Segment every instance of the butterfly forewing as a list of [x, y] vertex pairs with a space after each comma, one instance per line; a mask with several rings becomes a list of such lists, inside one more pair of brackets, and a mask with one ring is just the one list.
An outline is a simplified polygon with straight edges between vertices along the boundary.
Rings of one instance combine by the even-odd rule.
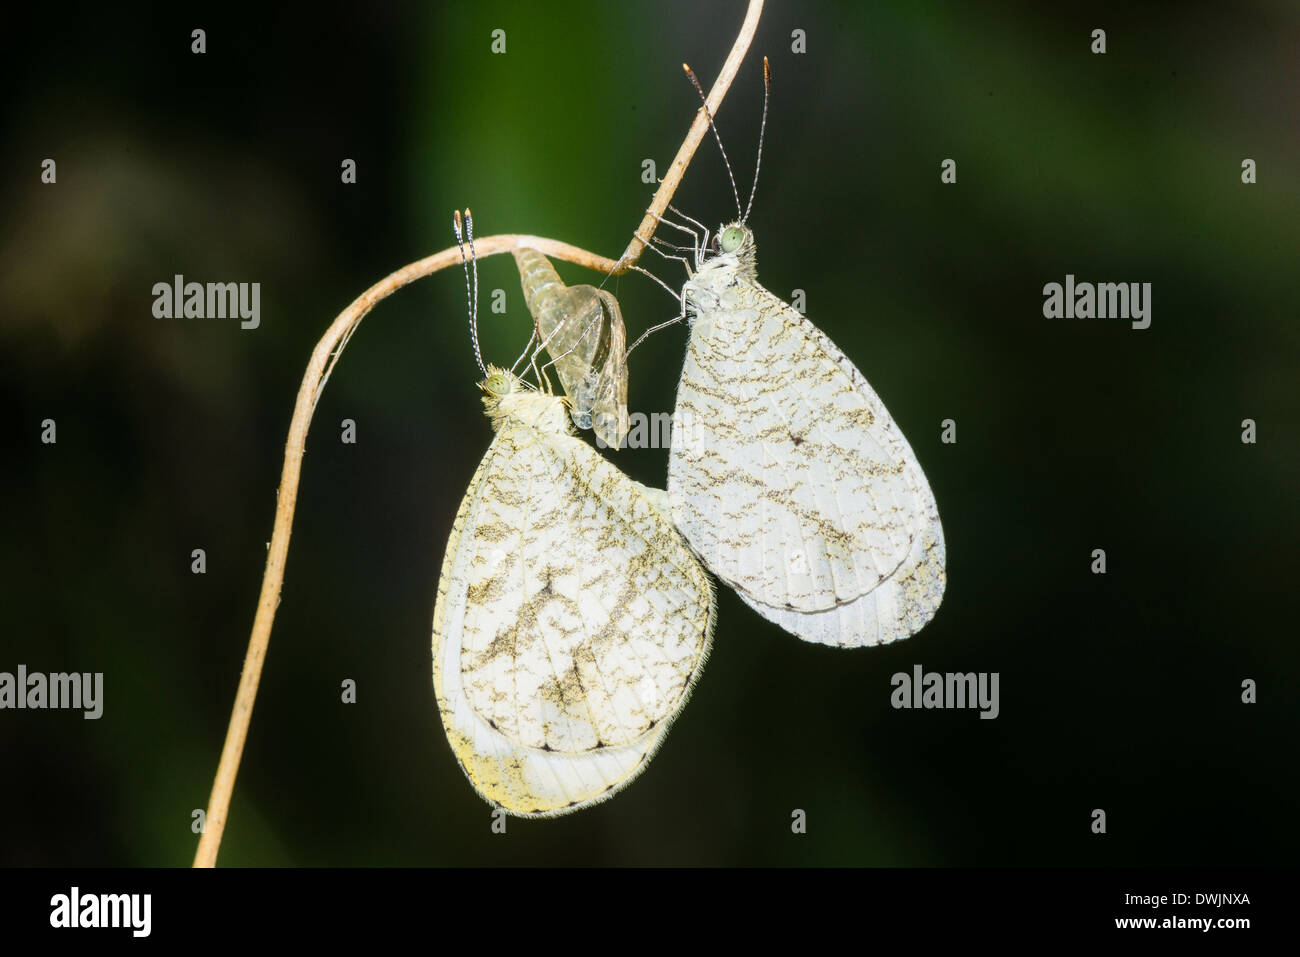
[[660, 495], [633, 482], [572, 434], [559, 397], [527, 393], [507, 396], [489, 408], [497, 433], [462, 503], [444, 563], [434, 627], [434, 683], [449, 740], [473, 785], [489, 800], [519, 815], [564, 813], [611, 794], [638, 773], [682, 707], [706, 657], [714, 606], [708, 577], [672, 525]]
[[691, 335], [678, 393], [674, 440], [667, 484], [675, 522], [705, 563], [757, 610], [791, 632], [809, 640], [838, 645], [874, 644], [910, 635], [933, 616], [943, 592], [943, 537], [932, 493], [908, 443], [860, 372], [819, 329], [756, 282], [751, 241], [741, 255], [720, 255], [704, 264], [684, 289], [693, 316]]

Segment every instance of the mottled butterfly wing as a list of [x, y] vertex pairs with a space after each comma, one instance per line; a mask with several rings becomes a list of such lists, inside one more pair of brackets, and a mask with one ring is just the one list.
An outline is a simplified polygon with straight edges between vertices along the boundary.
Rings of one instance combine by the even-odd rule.
[[713, 597], [709, 578], [671, 523], [664, 494], [634, 482], [571, 434], [560, 398], [536, 393], [517, 393], [487, 400], [497, 433], [461, 504], [444, 562], [434, 623], [434, 686], [449, 742], [473, 786], [489, 801], [515, 814], [544, 816], [569, 812], [611, 795], [639, 774], [684, 703], [707, 655], [713, 623]]
[[668, 484], [674, 520], [704, 563], [764, 616], [806, 640], [841, 646], [877, 644], [912, 635], [934, 615], [944, 591], [944, 539], [933, 494], [908, 443], [862, 374], [825, 335], [797, 311], [759, 285], [754, 275], [752, 237], [738, 253], [719, 255], [705, 263], [683, 289], [694, 318], [678, 394]]
[[587, 285], [565, 287], [549, 260], [537, 250], [523, 248], [514, 250], [526, 303], [537, 327], [537, 331], [553, 361], [553, 367], [568, 398], [572, 420], [580, 429], [593, 429], [607, 446], [619, 449], [628, 431], [626, 349], [626, 333], [619, 305], [612, 293]]

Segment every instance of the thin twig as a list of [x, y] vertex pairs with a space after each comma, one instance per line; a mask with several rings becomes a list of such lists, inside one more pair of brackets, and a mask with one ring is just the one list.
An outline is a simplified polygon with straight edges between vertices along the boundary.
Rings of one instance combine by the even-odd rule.
[[[458, 247], [452, 247], [401, 268], [365, 291], [336, 318], [314, 349], [298, 392], [288, 435], [272, 533], [260, 595], [241, 677], [193, 866], [215, 867], [269, 641], [273, 621], [279, 602], [308, 428], [322, 385], [342, 351], [341, 345], [375, 304], [413, 281], [459, 263]], [[608, 274], [625, 272], [638, 260], [645, 243], [637, 236], [617, 262], [568, 244], [540, 237], [508, 234], [475, 240], [480, 258], [528, 246], [552, 257]], [[649, 238], [673, 195], [708, 125], [704, 110], [700, 110], [636, 233]], [[709, 110], [715, 115], [753, 38], [763, 6], [762, 0], [750, 0], [746, 18], [708, 99]]]

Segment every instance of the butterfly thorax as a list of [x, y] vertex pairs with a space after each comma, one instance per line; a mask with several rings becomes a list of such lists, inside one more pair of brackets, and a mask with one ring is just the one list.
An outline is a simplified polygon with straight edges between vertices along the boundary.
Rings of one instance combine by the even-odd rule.
[[744, 238], [733, 251], [717, 251], [700, 266], [682, 289], [692, 322], [735, 305], [738, 293], [757, 288], [756, 248], [751, 233], [743, 227], [734, 224], [721, 228], [720, 235], [739, 230]]
[[563, 399], [557, 396], [538, 392], [532, 392], [502, 396], [484, 396], [484, 403], [494, 431], [499, 432], [507, 426], [523, 425], [547, 432], [570, 434], [573, 430]]
[[755, 281], [723, 280], [699, 286], [687, 293], [690, 316], [691, 333], [688, 349], [730, 353], [743, 342], [750, 339], [769, 321], [780, 324], [784, 317], [778, 308], [781, 304], [766, 290]]

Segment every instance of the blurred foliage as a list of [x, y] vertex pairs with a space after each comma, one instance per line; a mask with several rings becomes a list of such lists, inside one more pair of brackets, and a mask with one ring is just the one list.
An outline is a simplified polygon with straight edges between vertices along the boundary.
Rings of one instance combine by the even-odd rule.
[[[950, 588], [936, 620], [910, 641], [853, 654], [798, 643], [721, 590], [716, 648], [693, 699], [645, 776], [610, 803], [564, 820], [512, 824], [502, 840], [450, 755], [432, 699], [428, 645], [436, 579], [455, 508], [491, 434], [479, 406], [458, 270], [421, 281], [378, 306], [353, 339], [315, 414], [280, 608], [221, 859], [224, 864], [1157, 864], [1291, 862], [1295, 856], [1295, 584], [1300, 344], [1295, 273], [1300, 135], [1294, 122], [1296, 6], [1278, 2], [1159, 4], [772, 3], [718, 122], [743, 192], [751, 180], [761, 105], [761, 54], [771, 56], [775, 87], [753, 223], [763, 283], [783, 297], [804, 288], [810, 316], [860, 365], [909, 437], [935, 489], [949, 546]], [[640, 178], [644, 158], [665, 169], [699, 103], [678, 67], [684, 59], [711, 83], [739, 27], [744, 3], [342, 5], [307, 17], [239, 2], [202, 12], [22, 8], [9, 15], [0, 244], [0, 388], [5, 414], [2, 669], [105, 671], [105, 714], [0, 712], [0, 861], [11, 864], [188, 864], [191, 810], [205, 806], [258, 592], [293, 398], [310, 350], [336, 312], [388, 272], [451, 243], [450, 210], [470, 205], [480, 234], [529, 231], [617, 256], [653, 192]], [[1065, 277], [1153, 283], [1153, 327], [1042, 319], [1042, 285]], [[890, 709], [890, 676], [919, 662], [928, 670], [1000, 672], [1001, 717]], [[153, 282], [188, 279], [262, 282], [262, 328], [151, 317]], [[631, 365], [634, 410], [671, 411], [686, 330], [675, 326], [643, 344]], [[512, 260], [482, 262], [483, 290], [506, 289], [508, 313], [481, 317], [484, 355], [511, 361], [528, 333]], [[713, 142], [704, 142], [675, 204], [712, 224], [732, 216], [731, 194]], [[611, 281], [633, 336], [677, 311], [659, 287], [637, 275]], [[628, 449], [616, 459], [633, 478], [662, 485], [666, 452]], [[1239, 704], [1242, 678], [1260, 681], [1260, 704]], [[676, 286], [681, 268], [651, 257], [643, 262]], [[1108, 809], [1110, 834], [1088, 833], [1092, 808]], [[1094, 547], [1108, 550], [1109, 575], [1087, 572]], [[942, 158], [958, 159], [958, 185], [939, 184]], [[38, 183], [42, 158], [58, 160], [57, 186]], [[791, 808], [808, 810], [808, 835], [789, 833]], [[337, 441], [341, 419], [358, 421], [358, 445]], [[1238, 441], [1244, 417], [1260, 423], [1257, 446]], [[358, 184], [339, 184], [342, 158], [358, 161]], [[957, 445], [939, 444], [941, 419], [958, 421]], [[37, 441], [45, 417], [58, 420], [58, 445]], [[1242, 158], [1258, 161], [1259, 184], [1240, 184]], [[188, 52], [193, 27], [207, 29], [207, 55]], [[342, 679], [358, 681], [358, 704], [339, 704]], [[1087, 51], [1096, 26], [1108, 30], [1107, 55]], [[207, 549], [207, 575], [189, 573], [194, 547]], [[792, 29], [807, 31], [808, 53], [790, 53]], [[507, 30], [507, 54], [489, 53], [495, 28]], [[593, 280], [563, 263], [567, 282]]]

